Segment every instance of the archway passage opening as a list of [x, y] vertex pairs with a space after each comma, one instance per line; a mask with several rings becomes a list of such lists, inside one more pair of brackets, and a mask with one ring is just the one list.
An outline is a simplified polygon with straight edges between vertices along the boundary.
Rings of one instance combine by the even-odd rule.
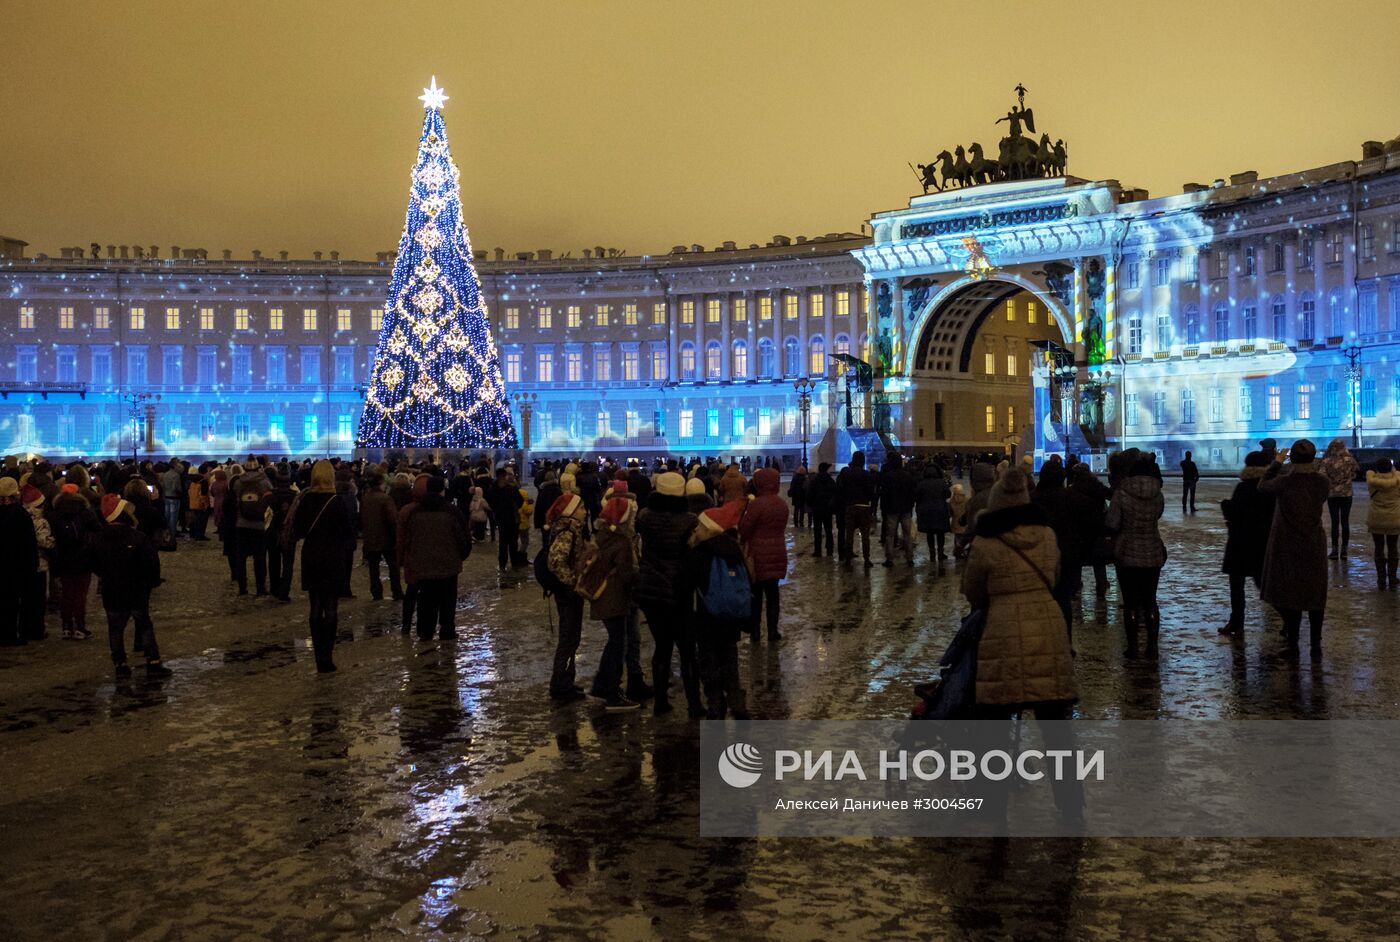
[[910, 430], [920, 451], [1019, 454], [1031, 450], [1042, 437], [1036, 433], [1055, 409], [1044, 380], [1056, 361], [1073, 363], [1073, 349], [1048, 302], [1019, 283], [989, 280], [968, 284], [937, 303], [925, 321], [914, 350], [911, 378], [913, 389]]

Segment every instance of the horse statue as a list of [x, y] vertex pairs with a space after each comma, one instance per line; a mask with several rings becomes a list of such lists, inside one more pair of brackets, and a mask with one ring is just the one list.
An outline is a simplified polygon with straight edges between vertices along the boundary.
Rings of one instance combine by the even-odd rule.
[[1000, 177], [1000, 167], [997, 160], [984, 157], [981, 143], [975, 143], [970, 146], [969, 172], [973, 183], [981, 183], [996, 182]]
[[953, 185], [956, 181], [953, 156], [945, 149], [937, 154], [935, 159], [939, 162], [939, 172], [942, 178], [942, 185], [937, 188], [941, 191]]
[[971, 174], [970, 165], [966, 158], [965, 149], [959, 144], [955, 149], [954, 175], [957, 180], [960, 187], [964, 187], [968, 186], [971, 180]]
[[1035, 175], [1035, 162], [1036, 158], [1034, 146], [1030, 140], [1024, 137], [1006, 137], [1001, 140], [998, 164], [1004, 172], [1004, 180], [1018, 180], [1030, 178]]
[[1048, 134], [1043, 133], [1039, 141], [1035, 157], [1035, 172], [1036, 176], [1048, 177], [1053, 175], [1054, 153]]

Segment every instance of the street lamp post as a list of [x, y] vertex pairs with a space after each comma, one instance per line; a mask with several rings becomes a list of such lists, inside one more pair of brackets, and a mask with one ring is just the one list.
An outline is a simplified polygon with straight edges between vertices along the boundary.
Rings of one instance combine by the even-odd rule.
[[801, 377], [793, 384], [798, 396], [798, 402], [801, 415], [802, 466], [806, 468], [808, 461], [809, 425], [812, 393], [816, 387], [816, 382], [807, 377]]
[[149, 443], [151, 426], [154, 416], [155, 406], [149, 401], [160, 399], [159, 395], [148, 393], [127, 393], [120, 398], [127, 404], [132, 438], [132, 455], [133, 461], [138, 460], [138, 420], [144, 416], [147, 422], [148, 453], [150, 449]]
[[522, 426], [522, 450], [520, 474], [523, 476], [529, 472], [528, 463], [528, 455], [531, 445], [531, 419], [535, 403], [539, 396], [535, 393], [515, 393], [512, 397], [519, 407]]
[[1359, 403], [1363, 373], [1363, 369], [1360, 363], [1362, 348], [1356, 343], [1342, 349], [1341, 353], [1347, 358], [1348, 362], [1345, 373], [1349, 386], [1352, 416], [1352, 448], [1360, 448], [1361, 425]]

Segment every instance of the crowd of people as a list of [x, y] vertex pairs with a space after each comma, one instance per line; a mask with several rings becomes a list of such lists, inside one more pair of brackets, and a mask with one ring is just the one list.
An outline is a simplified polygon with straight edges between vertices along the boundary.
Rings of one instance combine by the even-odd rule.
[[[451, 469], [434, 463], [246, 459], [194, 466], [181, 460], [53, 464], [9, 458], [0, 472], [0, 644], [43, 640], [53, 608], [64, 640], [91, 639], [86, 617], [95, 580], [117, 677], [130, 677], [125, 634], [129, 623], [148, 676], [166, 676], [152, 616], [151, 595], [162, 583], [161, 553], [217, 538], [238, 594], [290, 602], [297, 556], [317, 671], [333, 673], [339, 600], [349, 596], [358, 547], [373, 599], [400, 603], [402, 629], [424, 640], [456, 638], [460, 574], [475, 545], [493, 542], [500, 571], [530, 568], [559, 618], [548, 695], [561, 703], [595, 697], [610, 711], [635, 710], [648, 700], [658, 716], [672, 711], [673, 661], [691, 718], [747, 717], [748, 707], [738, 668], [738, 641], [782, 641], [782, 585], [790, 573], [789, 547], [848, 566], [876, 566], [871, 543], [882, 549], [882, 567], [914, 566], [921, 541], [939, 574], [952, 558], [969, 604], [987, 613], [977, 687], [980, 704], [1062, 716], [1074, 700], [1073, 603], [1091, 570], [1096, 598], [1104, 599], [1115, 571], [1128, 657], [1157, 657], [1161, 623], [1157, 594], [1168, 552], [1158, 527], [1164, 508], [1163, 477], [1154, 454], [1130, 449], [1109, 455], [1106, 481], [1077, 459], [1053, 456], [1034, 472], [1029, 458], [956, 464], [891, 455], [876, 469], [858, 451], [837, 474], [827, 462], [783, 476], [767, 463], [746, 475], [743, 463], [674, 459], [649, 466], [583, 461], [537, 462], [527, 483], [510, 464], [495, 469], [484, 459]], [[1339, 438], [1321, 456], [1307, 439], [1280, 450], [1269, 440], [1248, 456], [1231, 497], [1221, 503], [1228, 532], [1222, 568], [1229, 581], [1230, 617], [1220, 632], [1237, 637], [1243, 631], [1249, 581], [1279, 614], [1283, 633], [1296, 649], [1306, 614], [1313, 657], [1320, 656], [1329, 575], [1324, 506], [1331, 519], [1331, 558], [1347, 554], [1356, 462]], [[1378, 589], [1396, 589], [1400, 507], [1400, 473], [1383, 458], [1365, 473]], [[600, 622], [607, 639], [590, 683], [580, 684], [577, 658], [586, 620]], [[1188, 454], [1182, 465], [1182, 512], [1194, 513], [1198, 473]], [[644, 619], [652, 642], [649, 663], [642, 661]]]

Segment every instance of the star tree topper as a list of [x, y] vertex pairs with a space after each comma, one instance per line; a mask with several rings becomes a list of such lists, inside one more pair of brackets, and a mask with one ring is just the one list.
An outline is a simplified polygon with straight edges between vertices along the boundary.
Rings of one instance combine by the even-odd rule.
[[430, 79], [430, 87], [423, 89], [424, 93], [418, 100], [425, 102], [425, 109], [440, 110], [449, 98], [446, 94], [444, 89], [439, 88], [436, 84], [435, 75]]

